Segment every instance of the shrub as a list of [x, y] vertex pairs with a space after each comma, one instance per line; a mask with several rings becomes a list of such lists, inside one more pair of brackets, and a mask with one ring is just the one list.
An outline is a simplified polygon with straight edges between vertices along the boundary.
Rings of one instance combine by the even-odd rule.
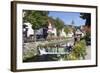
[[77, 58], [78, 59], [83, 58], [81, 59], [85, 59], [86, 51], [86, 45], [85, 40], [80, 40], [82, 41], [77, 42], [74, 47], [73, 49], [73, 53], [75, 53], [75, 55]]

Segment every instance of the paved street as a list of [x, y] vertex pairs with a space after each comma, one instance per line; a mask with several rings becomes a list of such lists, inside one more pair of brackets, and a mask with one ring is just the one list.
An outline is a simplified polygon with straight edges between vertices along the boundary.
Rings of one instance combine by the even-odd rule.
[[87, 53], [87, 54], [85, 58], [87, 60], [91, 59], [91, 46], [87, 46], [87, 51], [86, 49]]

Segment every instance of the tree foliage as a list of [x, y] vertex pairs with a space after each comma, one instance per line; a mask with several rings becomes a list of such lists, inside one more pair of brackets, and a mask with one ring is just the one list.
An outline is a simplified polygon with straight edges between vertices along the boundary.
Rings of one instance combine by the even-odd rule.
[[91, 14], [89, 13], [80, 13], [80, 18], [85, 19], [86, 19], [86, 21], [85, 25], [89, 27], [91, 26]]
[[67, 26], [65, 28], [64, 26], [64, 31], [67, 35], [70, 31], [71, 33], [72, 28], [71, 28]]
[[57, 34], [59, 37], [60, 32], [64, 26], [64, 22], [61, 20], [62, 19], [56, 18], [54, 22], [55, 26], [57, 30]]
[[48, 16], [49, 12], [47, 11], [41, 11], [27, 10], [22, 11], [24, 12], [23, 22], [30, 22], [32, 25], [33, 29], [37, 29], [48, 25], [48, 20], [55, 26], [57, 30], [61, 30], [64, 26], [64, 22], [60, 19], [59, 18], [53, 19], [55, 18], [51, 17]]
[[57, 30], [61, 30], [64, 26], [64, 23], [61, 19], [57, 18], [55, 20], [55, 28], [56, 26]]
[[22, 11], [24, 12], [23, 22], [28, 22], [32, 24], [32, 28], [34, 29], [38, 29], [44, 26], [46, 26], [48, 18], [48, 16], [49, 12], [47, 11], [41, 11], [27, 10]]
[[75, 52], [75, 55], [79, 60], [81, 56], [84, 60], [85, 59], [86, 51], [86, 45], [85, 40], [80, 40], [82, 41], [77, 42], [74, 47], [73, 52], [74, 54]]

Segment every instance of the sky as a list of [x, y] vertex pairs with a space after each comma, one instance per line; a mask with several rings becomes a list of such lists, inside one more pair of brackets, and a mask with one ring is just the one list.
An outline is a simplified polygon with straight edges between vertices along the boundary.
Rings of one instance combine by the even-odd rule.
[[67, 25], [69, 25], [73, 22], [71, 21], [74, 21], [74, 24], [72, 24], [76, 26], [85, 25], [85, 21], [87, 20], [82, 20], [84, 19], [80, 18], [80, 13], [78, 12], [60, 12], [50, 11], [49, 14], [49, 16], [55, 18], [53, 19], [59, 18], [63, 21], [65, 21], [63, 22]]

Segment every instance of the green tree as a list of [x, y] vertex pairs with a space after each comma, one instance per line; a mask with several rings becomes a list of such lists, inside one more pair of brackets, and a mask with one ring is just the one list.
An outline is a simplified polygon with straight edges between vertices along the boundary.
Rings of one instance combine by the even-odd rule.
[[55, 20], [55, 25], [57, 29], [57, 30], [61, 30], [64, 26], [64, 23], [61, 19], [57, 18]]
[[64, 28], [64, 23], [61, 19], [57, 18], [55, 20], [55, 26], [57, 30], [57, 34], [59, 35], [59, 31], [62, 30], [63, 26]]
[[45, 11], [41, 11], [27, 10], [22, 11], [24, 12], [23, 21], [24, 22], [28, 22], [32, 24], [32, 28], [34, 29], [38, 29], [42, 27], [46, 26], [48, 18], [48, 13], [50, 12]]
[[71, 32], [72, 28], [68, 27], [69, 26], [65, 26], [64, 29], [65, 33], [68, 34], [68, 32]]
[[48, 23], [48, 16], [49, 12], [47, 11], [41, 11], [27, 10], [23, 10], [24, 15], [23, 18], [23, 22], [28, 22], [32, 24], [32, 28], [34, 29], [34, 40], [36, 40], [36, 29], [37, 29], [41, 28], [45, 26], [46, 27]]
[[86, 21], [85, 25], [89, 27], [91, 26], [91, 14], [89, 13], [80, 13], [80, 18], [85, 19], [86, 19]]
[[59, 18], [54, 19], [53, 17], [48, 17], [49, 22], [51, 22], [52, 26], [54, 26], [57, 30], [57, 35], [59, 35], [59, 31], [62, 30], [63, 26], [64, 28], [64, 22]]

